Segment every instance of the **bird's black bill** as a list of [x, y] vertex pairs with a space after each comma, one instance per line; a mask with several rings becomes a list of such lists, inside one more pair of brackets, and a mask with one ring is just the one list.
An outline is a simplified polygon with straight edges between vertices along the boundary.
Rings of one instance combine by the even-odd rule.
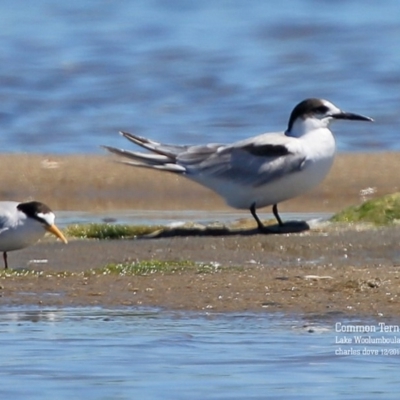
[[366, 121], [373, 122], [373, 119], [369, 117], [347, 112], [340, 112], [342, 113], [333, 114], [332, 117], [336, 119], [351, 120]]

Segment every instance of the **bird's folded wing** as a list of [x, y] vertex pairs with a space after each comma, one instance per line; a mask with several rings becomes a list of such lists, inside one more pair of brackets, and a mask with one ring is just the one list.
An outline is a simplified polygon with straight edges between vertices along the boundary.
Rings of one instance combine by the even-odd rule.
[[0, 234], [5, 231], [9, 230], [10, 229], [10, 225], [8, 216], [6, 215], [2, 216], [0, 216]]
[[178, 157], [177, 162], [185, 167], [187, 175], [209, 177], [215, 179], [231, 180], [244, 185], [255, 187], [269, 183], [283, 176], [299, 171], [303, 168], [305, 160], [304, 154], [297, 152], [291, 152], [282, 141], [275, 143], [269, 143], [253, 141], [245, 142], [231, 146], [213, 145], [192, 147]]

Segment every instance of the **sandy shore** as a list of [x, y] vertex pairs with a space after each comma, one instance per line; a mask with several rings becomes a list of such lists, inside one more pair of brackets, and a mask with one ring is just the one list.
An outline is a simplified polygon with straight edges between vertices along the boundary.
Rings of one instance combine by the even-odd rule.
[[[163, 210], [231, 210], [219, 196], [181, 176], [129, 167], [112, 161], [112, 156], [99, 156], [77, 155], [70, 156], [4, 154], [0, 156], [0, 200], [24, 200], [33, 198], [49, 204], [54, 210], [96, 211], [130, 209]], [[366, 188], [374, 188], [374, 196], [380, 196], [400, 190], [400, 179], [396, 171], [400, 170], [400, 157], [398, 153], [374, 153], [372, 154], [342, 154], [337, 156], [331, 172], [320, 186], [308, 194], [280, 204], [280, 211], [285, 212], [310, 211], [314, 212], [323, 211], [336, 212], [349, 205], [359, 203]]]
[[[171, 309], [220, 311], [297, 312], [321, 316], [354, 315], [378, 318], [398, 318], [400, 314], [399, 300], [400, 254], [399, 250], [400, 228], [362, 229], [358, 227], [318, 227], [302, 233], [283, 235], [242, 235], [211, 237], [175, 237], [159, 239], [104, 241], [73, 240], [67, 245], [46, 240], [38, 245], [9, 254], [10, 267], [44, 271], [39, 275], [0, 274], [0, 305], [38, 304], [44, 306], [74, 306], [91, 305], [116, 306], [159, 306]], [[1, 200], [24, 200], [32, 198], [48, 203], [53, 209], [111, 211], [121, 209], [183, 209], [228, 210], [223, 201], [206, 190], [179, 177], [130, 168], [109, 162], [109, 157], [91, 156], [64, 156], [0, 155]], [[400, 166], [400, 157], [397, 153], [340, 155], [330, 175], [320, 187], [310, 194], [282, 204], [280, 208], [283, 212], [337, 211], [348, 205], [360, 202], [364, 188], [375, 188], [371, 197], [399, 191], [399, 177], [394, 173]], [[182, 261], [189, 260], [209, 266], [206, 270], [193, 268], [173, 273], [157, 273], [143, 276], [85, 275], [84, 271], [117, 262], [152, 259]]]

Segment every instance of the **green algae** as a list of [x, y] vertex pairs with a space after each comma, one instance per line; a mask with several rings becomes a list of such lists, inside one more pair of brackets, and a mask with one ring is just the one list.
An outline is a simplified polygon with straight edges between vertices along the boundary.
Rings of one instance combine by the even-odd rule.
[[400, 193], [396, 193], [388, 195], [375, 199], [369, 200], [360, 205], [348, 207], [332, 217], [331, 221], [336, 222], [356, 223], [361, 222], [371, 223], [377, 225], [388, 225], [396, 223], [400, 220]]
[[123, 276], [128, 275], [148, 275], [158, 273], [165, 273], [172, 274], [190, 268], [195, 268], [196, 264], [191, 261], [171, 261], [149, 260], [144, 261], [138, 261], [118, 263], [111, 263], [99, 268], [95, 268], [88, 271], [88, 275], [119, 275]]
[[126, 225], [103, 223], [91, 223], [89, 224], [77, 224], [69, 225], [64, 231], [67, 236], [72, 237], [86, 239], [98, 239], [102, 240], [107, 239], [116, 239], [133, 238], [135, 237], [150, 234], [162, 228], [160, 226], [140, 225]]

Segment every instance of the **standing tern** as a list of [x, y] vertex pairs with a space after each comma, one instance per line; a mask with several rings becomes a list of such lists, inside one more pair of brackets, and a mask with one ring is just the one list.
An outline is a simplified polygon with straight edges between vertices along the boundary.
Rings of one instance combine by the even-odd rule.
[[335, 141], [329, 126], [332, 121], [341, 120], [374, 121], [368, 117], [343, 111], [327, 100], [311, 98], [298, 103], [291, 113], [286, 131], [277, 133], [266, 133], [230, 144], [182, 145], [163, 144], [125, 132], [119, 132], [125, 138], [151, 152], [151, 153], [136, 152], [104, 146], [109, 151], [132, 161], [120, 161], [131, 166], [161, 170], [183, 175], [214, 191], [224, 198], [229, 206], [239, 209], [248, 209], [256, 221], [259, 231], [267, 231], [257, 215], [255, 209], [271, 205], [279, 226], [284, 225], [278, 213], [278, 203], [300, 195], [313, 188], [323, 180], [331, 168], [335, 153]]
[[67, 243], [67, 240], [55, 224], [55, 216], [49, 207], [42, 203], [35, 201], [21, 203], [12, 201], [0, 201], [0, 250], [3, 254], [5, 269], [8, 269], [7, 252], [24, 248], [36, 243], [47, 231], [53, 234], [65, 243]]

